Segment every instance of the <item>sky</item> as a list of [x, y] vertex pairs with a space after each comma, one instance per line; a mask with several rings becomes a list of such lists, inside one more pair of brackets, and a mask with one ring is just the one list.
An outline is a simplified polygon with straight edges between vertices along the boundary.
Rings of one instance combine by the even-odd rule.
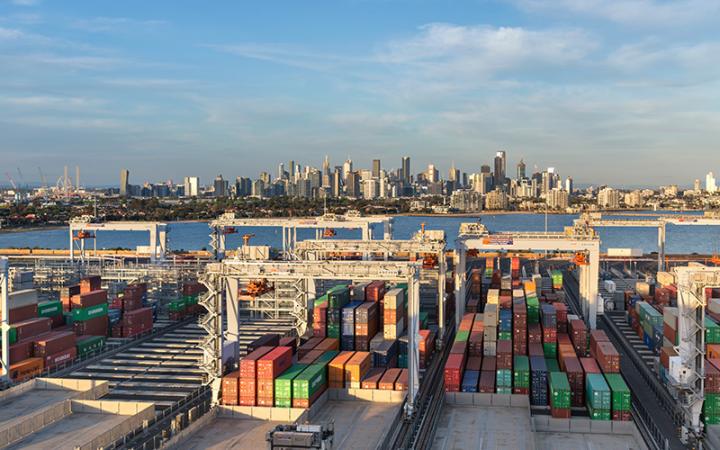
[[275, 175], [278, 164], [291, 159], [319, 167], [325, 154], [337, 166], [349, 156], [357, 167], [369, 167], [371, 159], [380, 158], [385, 169], [398, 168], [403, 155], [410, 155], [414, 174], [433, 162], [446, 174], [452, 162], [469, 174], [490, 163], [496, 151], [507, 150], [509, 174], [521, 157], [530, 169], [552, 167], [581, 184], [625, 186], [687, 184], [720, 167], [720, 0], [354, 0], [218, 1], [0, 0], [0, 171], [28, 181], [40, 179], [38, 166], [52, 185], [65, 167], [80, 166], [83, 185], [117, 185], [121, 168], [129, 168], [133, 185], [195, 175], [207, 184], [215, 177], [257, 176], [264, 169]]

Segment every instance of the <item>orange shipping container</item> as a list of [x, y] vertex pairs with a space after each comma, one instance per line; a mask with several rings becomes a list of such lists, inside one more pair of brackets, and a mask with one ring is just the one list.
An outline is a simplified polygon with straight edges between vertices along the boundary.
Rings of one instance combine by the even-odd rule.
[[344, 351], [339, 354], [329, 363], [328, 370], [328, 384], [330, 388], [345, 388], [345, 368], [347, 363], [353, 356], [356, 353], [352, 351]]
[[709, 359], [720, 359], [720, 344], [706, 344], [706, 358]]
[[395, 380], [394, 390], [399, 391], [407, 390], [408, 384], [408, 373], [407, 369], [401, 369], [401, 371], [396, 381]]
[[331, 350], [339, 350], [339, 340], [335, 338], [326, 338], [313, 349], [316, 350], [328, 351]]
[[[10, 366], [9, 375], [10, 379], [16, 382], [26, 381], [38, 375], [42, 372], [44, 365], [42, 358], [29, 358]], [[0, 375], [4, 372], [0, 369]]]
[[[361, 381], [369, 371], [371, 367], [371, 356], [370, 352], [356, 352], [347, 362], [345, 366], [345, 382], [351, 383], [351, 387], [359, 388]], [[352, 384], [357, 383], [357, 386]]]

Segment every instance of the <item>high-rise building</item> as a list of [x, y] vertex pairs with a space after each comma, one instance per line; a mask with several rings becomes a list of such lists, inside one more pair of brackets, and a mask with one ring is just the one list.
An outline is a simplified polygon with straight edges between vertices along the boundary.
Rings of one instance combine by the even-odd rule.
[[199, 177], [184, 177], [184, 197], [197, 197], [199, 194]]
[[381, 167], [381, 163], [380, 159], [373, 159], [372, 164], [372, 177], [375, 178], [379, 178], [380, 176]]
[[482, 210], [483, 202], [483, 196], [479, 192], [472, 190], [456, 190], [451, 193], [450, 206], [453, 209], [464, 212], [478, 212]]
[[695, 179], [694, 184], [694, 188], [692, 189], [696, 192], [701, 192], [701, 183], [700, 179]]
[[523, 159], [521, 159], [517, 166], [517, 179], [520, 180], [524, 179], [526, 176], [526, 164], [525, 164]]
[[127, 169], [122, 169], [120, 172], [120, 196], [125, 197], [127, 197], [129, 192], [129, 170]]
[[224, 181], [222, 175], [218, 175], [215, 179], [213, 184], [214, 188], [214, 196], [217, 197], [223, 197], [227, 196], [225, 179]]
[[435, 168], [434, 164], [429, 164], [427, 170], [426, 174], [426, 178], [428, 182], [435, 183], [439, 181], [439, 173], [437, 169]]
[[485, 209], [492, 210], [504, 210], [508, 208], [509, 203], [507, 194], [503, 190], [499, 188], [495, 188], [495, 190], [487, 193], [485, 197]]
[[503, 188], [505, 183], [506, 173], [506, 151], [498, 151], [494, 160], [494, 185], [497, 189], [498, 187]]
[[565, 181], [565, 190], [571, 195], [572, 195], [574, 188], [573, 178], [571, 177], [567, 177]]
[[717, 190], [716, 180], [714, 176], [713, 172], [709, 172], [706, 176], [706, 191], [711, 194], [713, 194], [718, 191]]
[[324, 161], [323, 160], [322, 175], [330, 177], [330, 167], [329, 158], [326, 154]]
[[639, 207], [643, 206], [644, 200], [640, 190], [635, 190], [625, 194], [624, 197], [624, 202], [626, 207]]
[[401, 168], [401, 178], [405, 183], [409, 184], [411, 180], [410, 163], [410, 157], [406, 156], [402, 157]]
[[340, 197], [342, 190], [342, 172], [336, 168], [335, 172], [333, 172], [331, 179], [331, 192], [332, 197]]
[[347, 159], [343, 164], [342, 172], [343, 174], [343, 178], [346, 182], [348, 177], [348, 176], [353, 170], [353, 165], [351, 160]]
[[290, 160], [288, 164], [288, 175], [290, 180], [294, 180], [295, 178], [296, 168], [294, 160]]
[[546, 201], [548, 208], [555, 209], [563, 210], [568, 208], [569, 202], [569, 196], [568, 192], [563, 189], [555, 187], [549, 191], [546, 197]]
[[360, 175], [356, 172], [348, 172], [346, 180], [346, 196], [353, 198], [360, 198]]
[[459, 187], [461, 181], [460, 178], [460, 170], [455, 168], [454, 160], [451, 165], [451, 167], [449, 171], [449, 180], [453, 185], [454, 189], [455, 188]]
[[619, 191], [609, 187], [605, 187], [598, 192], [597, 201], [599, 206], [603, 208], [611, 209], [615, 209], [619, 208]]

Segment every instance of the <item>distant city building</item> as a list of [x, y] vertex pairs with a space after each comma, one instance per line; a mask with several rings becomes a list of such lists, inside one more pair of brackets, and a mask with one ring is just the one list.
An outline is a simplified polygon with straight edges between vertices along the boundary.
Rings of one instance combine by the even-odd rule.
[[434, 164], [429, 164], [427, 170], [426, 175], [425, 175], [428, 182], [433, 183], [437, 183], [439, 180], [439, 173], [437, 169], [435, 168]]
[[546, 201], [548, 208], [555, 209], [563, 210], [568, 208], [569, 204], [569, 193], [565, 190], [557, 187], [552, 189], [551, 189], [546, 197]]
[[597, 201], [598, 206], [602, 208], [613, 209], [619, 208], [619, 195], [620, 195], [619, 191], [609, 187], [605, 187], [598, 192]]
[[565, 189], [571, 196], [575, 188], [574, 187], [573, 178], [571, 177], [567, 177], [565, 181]]
[[635, 190], [625, 194], [624, 197], [624, 202], [627, 207], [635, 208], [643, 206], [644, 202], [641, 191], [639, 190]]
[[661, 190], [664, 197], [668, 197], [673, 198], [677, 197], [678, 193], [678, 186], [676, 185], [670, 185], [666, 186], [663, 186]]
[[480, 193], [473, 190], [457, 190], [452, 193], [450, 201], [450, 207], [453, 209], [464, 212], [478, 212], [482, 210], [483, 202], [483, 195]]
[[494, 188], [504, 187], [506, 175], [506, 151], [497, 151], [494, 161]]
[[408, 185], [411, 181], [411, 176], [410, 157], [406, 156], [402, 157], [401, 164], [401, 180]]
[[363, 197], [366, 199], [374, 199], [379, 197], [379, 188], [378, 181], [376, 178], [374, 178], [363, 180]]
[[127, 169], [122, 169], [120, 172], [120, 196], [123, 197], [127, 197], [129, 193], [129, 170]]
[[501, 189], [498, 187], [492, 191], [487, 193], [485, 197], [485, 209], [492, 210], [504, 210], [508, 208], [509, 203], [507, 194]]
[[381, 160], [379, 159], [374, 159], [372, 162], [372, 177], [374, 178], [378, 178], [380, 177], [381, 167]]
[[199, 194], [199, 187], [200, 183], [199, 181], [199, 177], [184, 177], [184, 183], [183, 181], [184, 191], [184, 197], [197, 197]]
[[346, 196], [353, 198], [360, 198], [360, 178], [358, 172], [348, 172], [346, 179]]
[[717, 189], [716, 180], [714, 176], [713, 172], [709, 172], [706, 176], [706, 190], [709, 194], [713, 194], [717, 192]]
[[701, 183], [700, 179], [695, 179], [694, 184], [693, 190], [696, 192], [701, 192]]
[[223, 197], [227, 196], [226, 187], [226, 182], [223, 178], [222, 175], [218, 175], [215, 179], [213, 184], [214, 188], [214, 194], [212, 194], [216, 197]]
[[352, 161], [349, 159], [343, 163], [342, 173], [343, 175], [343, 180], [347, 181], [348, 176], [352, 171], [353, 173], [353, 166]]
[[523, 160], [522, 158], [519, 163], [517, 165], [517, 179], [520, 180], [526, 178], [526, 165]]

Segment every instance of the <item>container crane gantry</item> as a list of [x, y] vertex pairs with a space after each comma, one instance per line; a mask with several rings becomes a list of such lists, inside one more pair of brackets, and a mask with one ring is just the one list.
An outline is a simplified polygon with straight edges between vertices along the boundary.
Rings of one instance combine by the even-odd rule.
[[96, 223], [92, 222], [93, 216], [82, 216], [70, 219], [69, 230], [69, 241], [70, 261], [74, 262], [76, 258], [75, 253], [78, 252], [80, 260], [84, 261], [87, 253], [85, 242], [87, 240], [93, 240], [93, 250], [97, 251], [97, 233], [101, 231], [144, 231], [149, 232], [149, 239], [150, 261], [153, 263], [160, 259], [164, 259], [167, 249], [167, 224], [159, 222], [140, 222], [120, 221]]

